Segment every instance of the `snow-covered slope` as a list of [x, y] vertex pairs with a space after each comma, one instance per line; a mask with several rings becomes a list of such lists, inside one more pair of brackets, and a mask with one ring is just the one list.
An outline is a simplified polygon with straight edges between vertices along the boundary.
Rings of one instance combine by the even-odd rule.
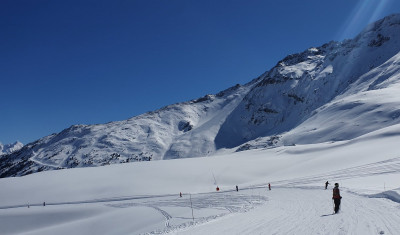
[[400, 52], [383, 64], [360, 77], [357, 81], [349, 85], [343, 93], [337, 96], [331, 101], [314, 110], [306, 120], [299, 125], [285, 133], [281, 133], [273, 138], [271, 137], [260, 137], [241, 146], [239, 150], [283, 145], [308, 144], [332, 141], [349, 140], [382, 128], [400, 123]]
[[[311, 48], [302, 53], [288, 56], [262, 76], [262, 80], [248, 93], [241, 104], [227, 118], [216, 138], [217, 147], [225, 147], [232, 148], [260, 137], [278, 135], [291, 130], [303, 122], [309, 123], [307, 130], [307, 138], [303, 138], [306, 134], [296, 135], [292, 132], [288, 139], [289, 144], [322, 142], [332, 140], [353, 138], [362, 134], [399, 122], [396, 106], [400, 107], [400, 99], [396, 99], [399, 93], [398, 86], [400, 79], [398, 58], [400, 50], [400, 15], [392, 15], [369, 26], [353, 40], [348, 40], [341, 43], [331, 42], [317, 48]], [[363, 118], [370, 115], [375, 109], [373, 121]], [[343, 132], [339, 133], [332, 132], [328, 129], [337, 130], [338, 125]], [[351, 123], [350, 128], [341, 124], [343, 122]], [[356, 129], [364, 129], [362, 132]]]
[[2, 145], [0, 142], [0, 156], [3, 155], [12, 153], [19, 150], [23, 147], [23, 144], [21, 142], [17, 141], [16, 142], [12, 144], [8, 144]]
[[0, 177], [24, 175], [42, 170], [105, 165], [109, 164], [141, 161], [195, 157], [212, 155], [226, 149], [243, 150], [275, 146], [319, 143], [328, 141], [349, 140], [372, 131], [400, 123], [399, 73], [400, 43], [400, 15], [391, 15], [369, 26], [354, 39], [341, 42], [331, 42], [318, 47], [313, 47], [301, 53], [287, 56], [273, 68], [247, 84], [233, 87], [215, 95], [208, 95], [199, 99], [173, 105], [123, 121], [97, 125], [75, 125], [59, 133], [48, 136], [27, 145], [18, 152], [0, 157]]
[[53, 134], [27, 145], [19, 151], [12, 154], [3, 156], [0, 160], [0, 177], [24, 175], [43, 170], [106, 165], [110, 164], [167, 159], [186, 157], [194, 157], [203, 156], [215, 152], [214, 138], [227, 115], [232, 111], [247, 93], [254, 83], [252, 82], [243, 86], [237, 85], [215, 95], [207, 95], [199, 99], [168, 106], [156, 111], [147, 113], [127, 120], [96, 125], [75, 125], [57, 134]]
[[[320, 234], [347, 234], [352, 235], [397, 234], [400, 229], [400, 213], [399, 209], [400, 195], [400, 155], [398, 149], [400, 134], [400, 123], [347, 141], [279, 147], [272, 149], [260, 149], [220, 155], [215, 157], [119, 164], [102, 167], [69, 169], [43, 172], [22, 177], [0, 178], [0, 222], [1, 234], [59, 235], [70, 234], [205, 234], [284, 234], [297, 235]], [[339, 182], [343, 199], [339, 214], [332, 215], [332, 184]], [[325, 180], [330, 182], [329, 189], [324, 189]], [[266, 188], [269, 182], [272, 186], [271, 192]], [[218, 184], [220, 191], [214, 190]], [[234, 190], [237, 184], [240, 191]]]

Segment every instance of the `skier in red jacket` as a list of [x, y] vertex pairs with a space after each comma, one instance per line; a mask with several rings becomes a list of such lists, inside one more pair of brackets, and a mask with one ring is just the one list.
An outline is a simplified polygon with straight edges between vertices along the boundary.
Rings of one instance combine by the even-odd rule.
[[338, 183], [335, 183], [335, 187], [333, 189], [333, 194], [332, 198], [334, 201], [335, 206], [334, 208], [334, 212], [337, 213], [338, 213], [341, 201], [342, 196], [341, 198], [340, 194], [339, 185]]

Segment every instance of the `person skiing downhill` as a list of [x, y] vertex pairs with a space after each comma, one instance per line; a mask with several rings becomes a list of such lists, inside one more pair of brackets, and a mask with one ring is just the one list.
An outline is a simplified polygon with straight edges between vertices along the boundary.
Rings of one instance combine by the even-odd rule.
[[271, 186], [269, 182], [268, 185], [269, 190], [271, 190]]
[[325, 186], [325, 190], [326, 190], [329, 184], [328, 180], [327, 182], [326, 180]]
[[338, 213], [341, 201], [342, 196], [341, 198], [340, 194], [339, 185], [338, 183], [335, 183], [335, 187], [333, 189], [333, 194], [332, 198], [334, 201], [335, 206], [334, 207], [334, 212], [337, 213]]
[[239, 189], [238, 186], [239, 185], [236, 185], [236, 189], [237, 193]]

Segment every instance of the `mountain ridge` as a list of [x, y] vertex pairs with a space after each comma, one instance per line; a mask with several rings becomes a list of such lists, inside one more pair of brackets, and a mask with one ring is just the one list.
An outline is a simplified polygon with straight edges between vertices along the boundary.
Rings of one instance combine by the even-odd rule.
[[[263, 136], [276, 135], [290, 130], [309, 118], [313, 111], [329, 102], [342, 93], [354, 82], [364, 74], [377, 67], [391, 58], [400, 50], [398, 40], [400, 36], [398, 32], [400, 21], [399, 15], [391, 15], [369, 26], [353, 40], [346, 40], [340, 43], [336, 42], [330, 42], [317, 48], [313, 47], [301, 53], [290, 55], [278, 62], [276, 66], [266, 73], [260, 82], [244, 99], [243, 103], [239, 105], [238, 110], [233, 112], [225, 123], [216, 140], [218, 146], [231, 148]], [[259, 108], [255, 111], [250, 107], [255, 106]], [[235, 135], [236, 139], [226, 137]]]
[[[395, 93], [399, 79], [398, 63], [400, 47], [400, 15], [391, 15], [369, 25], [357, 37], [341, 42], [330, 42], [318, 47], [312, 47], [300, 53], [288, 55], [275, 66], [247, 84], [234, 86], [214, 95], [207, 95], [198, 99], [175, 104], [122, 121], [93, 125], [74, 125], [57, 134], [47, 136], [25, 146], [21, 150], [0, 157], [0, 177], [19, 176], [46, 170], [80, 167], [87, 167], [130, 162], [208, 156], [224, 150], [231, 151], [270, 147], [282, 145], [305, 144], [328, 141], [338, 141], [359, 136], [366, 131], [357, 131], [351, 123], [356, 116], [364, 113], [374, 115], [378, 121], [374, 123], [358, 120], [356, 124], [370, 131], [399, 123], [400, 112], [396, 108]], [[393, 98], [393, 102], [381, 103], [373, 99], [375, 95], [385, 96], [384, 102]], [[340, 129], [341, 116], [351, 119], [344, 126], [350, 129]], [[329, 122], [331, 128], [324, 128], [324, 122]], [[334, 134], [334, 126], [338, 134]]]

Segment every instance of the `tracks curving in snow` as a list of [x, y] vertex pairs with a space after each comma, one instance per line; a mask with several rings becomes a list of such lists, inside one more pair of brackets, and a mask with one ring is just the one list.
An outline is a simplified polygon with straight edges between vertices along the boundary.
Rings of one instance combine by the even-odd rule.
[[33, 162], [34, 162], [39, 165], [42, 166], [46, 166], [54, 168], [56, 168], [56, 169], [60, 167], [59, 165], [56, 165], [42, 162], [42, 161], [37, 160], [37, 153], [33, 151], [33, 156], [28, 159]]
[[[396, 157], [382, 161], [371, 163], [353, 167], [346, 168], [334, 171], [329, 172], [324, 174], [319, 174], [306, 177], [302, 177], [298, 178], [271, 182], [273, 185], [286, 186], [292, 187], [292, 186], [309, 184], [316, 183], [321, 183], [321, 179], [340, 180], [351, 179], [369, 176], [376, 175], [383, 175], [387, 174], [400, 173], [400, 157]], [[256, 185], [259, 187], [266, 187], [265, 183], [260, 185]]]
[[188, 229], [175, 232], [172, 234], [344, 234], [349, 235], [368, 234], [396, 234], [396, 231], [400, 231], [400, 212], [398, 209], [398, 204], [386, 199], [369, 198], [346, 192], [341, 193], [343, 197], [340, 214], [332, 214], [331, 190], [298, 188], [278, 188], [271, 191], [264, 192], [268, 195], [268, 202], [246, 213], [231, 216], [216, 220], [212, 223], [201, 224], [192, 227]]
[[[177, 231], [196, 225], [202, 224], [230, 214], [240, 213], [244, 213], [264, 204], [267, 200], [267, 196], [258, 194], [256, 195], [245, 189], [243, 193], [233, 192], [217, 192], [197, 194], [192, 194], [191, 199], [192, 203], [190, 203], [190, 198], [186, 195], [182, 198], [176, 198], [176, 196], [159, 200], [150, 199], [139, 202], [130, 202], [106, 204], [109, 206], [118, 208], [137, 207], [149, 207], [155, 209], [163, 215], [165, 219], [165, 229], [160, 231], [159, 230], [150, 232], [150, 234], [163, 234], [168, 232]], [[189, 216], [190, 208], [192, 207], [194, 211], [194, 216], [193, 218]], [[172, 213], [166, 211], [168, 210], [174, 211]], [[178, 215], [182, 213], [187, 216]]]

